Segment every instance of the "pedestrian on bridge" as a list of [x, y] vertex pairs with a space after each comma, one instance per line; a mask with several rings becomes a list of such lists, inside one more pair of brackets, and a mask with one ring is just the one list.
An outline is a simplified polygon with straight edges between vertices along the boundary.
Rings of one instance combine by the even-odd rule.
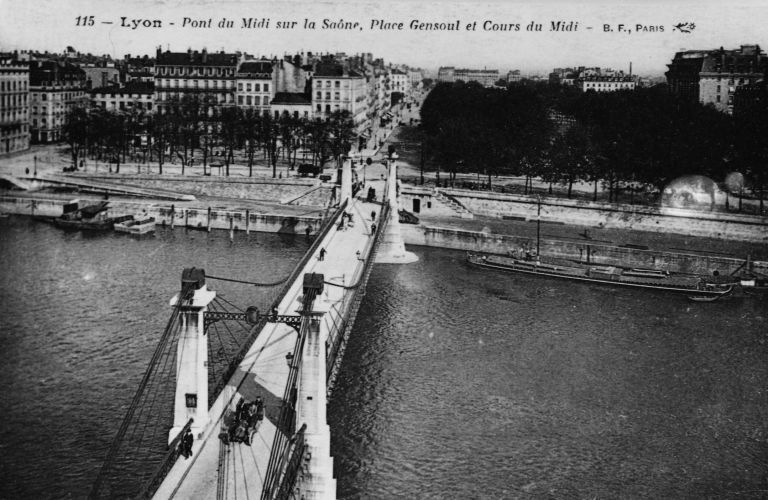
[[326, 253], [326, 252], [325, 248], [321, 248], [319, 252], [319, 256], [318, 259], [319, 261], [323, 261], [325, 257]]
[[191, 456], [192, 452], [192, 446], [194, 441], [194, 437], [189, 428], [188, 427], [182, 437], [180, 444], [180, 450], [182, 455], [187, 459]]

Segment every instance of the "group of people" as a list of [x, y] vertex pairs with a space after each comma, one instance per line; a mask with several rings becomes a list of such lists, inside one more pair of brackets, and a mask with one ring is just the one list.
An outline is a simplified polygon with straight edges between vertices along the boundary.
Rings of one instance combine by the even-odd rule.
[[250, 446], [252, 436], [258, 429], [262, 420], [264, 419], [264, 405], [260, 396], [257, 396], [255, 400], [250, 402], [241, 397], [236, 406], [233, 420], [228, 427], [227, 432], [221, 434], [220, 437], [225, 443], [240, 442]]
[[347, 226], [348, 227], [352, 227], [354, 226], [352, 214], [347, 212], [343, 212], [338, 227], [339, 230], [345, 230]]

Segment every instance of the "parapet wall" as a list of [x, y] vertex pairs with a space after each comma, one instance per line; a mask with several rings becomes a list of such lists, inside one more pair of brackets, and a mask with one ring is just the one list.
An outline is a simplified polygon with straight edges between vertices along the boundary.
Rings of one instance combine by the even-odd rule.
[[[242, 231], [252, 231], [291, 234], [315, 234], [322, 223], [323, 212], [299, 216], [253, 213], [246, 209], [198, 208], [176, 208], [171, 205], [150, 204], [110, 200], [107, 216], [114, 216], [144, 214], [155, 218], [158, 224], [204, 229], [218, 229]], [[24, 198], [0, 197], [0, 212], [15, 214], [51, 217], [62, 216], [64, 201]]]
[[214, 177], [137, 174], [123, 175], [113, 174], [101, 176], [94, 175], [76, 176], [90, 180], [107, 183], [114, 183], [145, 188], [163, 189], [187, 194], [259, 201], [284, 202], [282, 201], [296, 198], [320, 185], [321, 181], [314, 179], [274, 179], [252, 178]]
[[[541, 254], [548, 256], [603, 265], [615, 265], [624, 267], [655, 268], [676, 272], [698, 274], [710, 274], [716, 271], [723, 275], [742, 270], [745, 265], [745, 260], [714, 256], [705, 256], [674, 252], [665, 252], [551, 239], [542, 239], [540, 243]], [[400, 229], [406, 244], [502, 254], [522, 248], [536, 249], [536, 238], [503, 235], [403, 224]], [[751, 269], [762, 274], [768, 274], [768, 261], [756, 261], [751, 263]]]
[[536, 219], [540, 208], [542, 221], [554, 221], [576, 226], [626, 229], [651, 232], [670, 233], [754, 242], [768, 242], [768, 217], [670, 208], [661, 208], [597, 203], [578, 200], [565, 200], [557, 198], [541, 197], [540, 207], [537, 199], [524, 196], [486, 193], [464, 190], [446, 190], [474, 214], [503, 218], [523, 218], [527, 220]]

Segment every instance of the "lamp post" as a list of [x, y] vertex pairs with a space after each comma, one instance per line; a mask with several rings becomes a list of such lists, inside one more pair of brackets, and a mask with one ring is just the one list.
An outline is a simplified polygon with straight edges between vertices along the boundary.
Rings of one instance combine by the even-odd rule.
[[34, 159], [34, 176], [36, 179], [37, 175], [37, 157], [35, 154]]
[[537, 246], [536, 255], [538, 260], [540, 254], [540, 224], [541, 204], [540, 195], [537, 194]]

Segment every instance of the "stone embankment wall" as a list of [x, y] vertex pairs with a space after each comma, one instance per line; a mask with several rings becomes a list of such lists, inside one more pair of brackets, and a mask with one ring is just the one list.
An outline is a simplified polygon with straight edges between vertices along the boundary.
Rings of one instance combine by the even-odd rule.
[[323, 183], [317, 179], [286, 179], [242, 178], [159, 175], [146, 174], [142, 175], [131, 174], [121, 175], [114, 174], [105, 176], [89, 175], [81, 175], [77, 177], [100, 182], [168, 190], [180, 193], [198, 195], [260, 201], [282, 202], [300, 197], [304, 194], [313, 190]]
[[[127, 215], [145, 214], [154, 218], [160, 224], [201, 229], [220, 229], [242, 231], [253, 231], [292, 234], [306, 234], [308, 228], [310, 234], [315, 234], [322, 223], [324, 212], [319, 210], [313, 213], [300, 216], [292, 216], [273, 214], [252, 213], [248, 210], [242, 209], [231, 210], [219, 208], [182, 208], [166, 205], [140, 203], [110, 200], [108, 216], [112, 217]], [[0, 197], [0, 212], [15, 214], [54, 217], [62, 216], [64, 201], [6, 197]]]
[[[451, 196], [474, 214], [505, 219], [535, 220], [540, 208], [542, 221], [558, 222], [574, 226], [631, 229], [635, 230], [709, 237], [742, 241], [768, 242], [768, 217], [670, 208], [661, 208], [630, 205], [620, 205], [545, 197], [541, 197], [540, 206], [536, 198], [526, 196], [455, 189], [444, 189], [440, 191]], [[413, 199], [420, 199], [420, 212], [415, 215], [437, 216], [456, 215], [438, 200], [433, 190], [404, 187], [400, 205], [407, 210], [412, 210]]]
[[[548, 239], [542, 239], [540, 243], [541, 254], [545, 256], [593, 263], [597, 265], [614, 265], [633, 268], [656, 268], [675, 272], [699, 274], [710, 274], [717, 270], [721, 275], [743, 270], [746, 260], [714, 256], [706, 256], [674, 252], [664, 252], [623, 247]], [[470, 251], [506, 254], [510, 251], [524, 248], [536, 250], [535, 238], [513, 236], [402, 224], [401, 231], [406, 244], [456, 249]], [[751, 262], [751, 269], [763, 274], [768, 274], [768, 261]]]

